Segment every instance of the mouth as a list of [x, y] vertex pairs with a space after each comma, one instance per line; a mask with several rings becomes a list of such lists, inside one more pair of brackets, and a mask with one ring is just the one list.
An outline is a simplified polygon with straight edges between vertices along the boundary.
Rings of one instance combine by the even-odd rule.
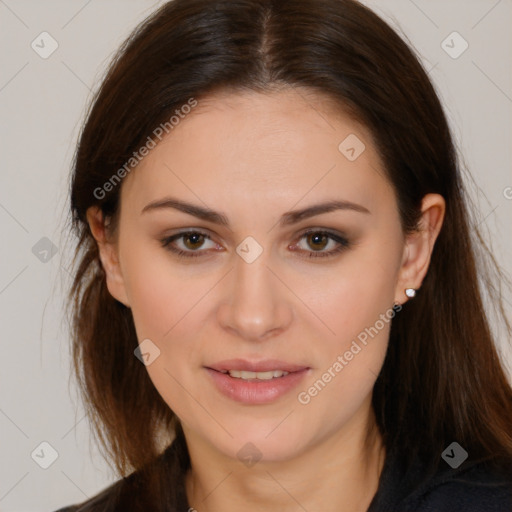
[[226, 361], [205, 367], [217, 389], [225, 396], [237, 402], [252, 405], [270, 403], [285, 395], [299, 384], [305, 376], [310, 373], [311, 368], [304, 365], [292, 364], [276, 360], [267, 360], [256, 363], [238, 359]]

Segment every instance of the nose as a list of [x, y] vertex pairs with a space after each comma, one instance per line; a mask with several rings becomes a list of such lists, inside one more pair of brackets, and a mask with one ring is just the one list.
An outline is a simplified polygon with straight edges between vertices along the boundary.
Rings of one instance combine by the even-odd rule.
[[253, 342], [262, 341], [285, 331], [289, 326], [293, 318], [293, 305], [290, 301], [291, 293], [283, 282], [284, 279], [279, 277], [279, 272], [273, 269], [268, 260], [266, 250], [253, 262], [249, 263], [240, 257], [236, 256], [233, 270], [229, 273], [230, 285], [226, 287], [226, 298], [218, 308], [218, 318], [222, 328], [242, 339]]

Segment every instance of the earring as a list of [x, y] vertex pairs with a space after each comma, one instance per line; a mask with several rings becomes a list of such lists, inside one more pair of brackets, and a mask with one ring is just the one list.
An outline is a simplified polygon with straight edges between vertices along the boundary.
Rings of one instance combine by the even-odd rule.
[[412, 298], [415, 297], [416, 293], [416, 290], [413, 288], [407, 288], [405, 289], [405, 293], [408, 297]]

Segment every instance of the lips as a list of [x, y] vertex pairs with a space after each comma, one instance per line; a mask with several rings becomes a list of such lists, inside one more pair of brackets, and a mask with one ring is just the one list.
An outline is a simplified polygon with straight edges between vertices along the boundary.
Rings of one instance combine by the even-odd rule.
[[[261, 380], [257, 379], [253, 379], [235, 378], [228, 373], [210, 368], [205, 367], [206, 374], [217, 390], [225, 397], [235, 402], [246, 405], [258, 405], [269, 404], [287, 396], [291, 399], [290, 393], [294, 389], [311, 373], [311, 369], [305, 367], [301, 370], [292, 371], [280, 377]], [[274, 364], [276, 362], [262, 361], [259, 364], [248, 365], [252, 367], [266, 367], [270, 364]], [[284, 363], [289, 369], [302, 367], [297, 365], [291, 365], [288, 363]], [[225, 362], [221, 365], [215, 365], [220, 367], [225, 366]], [[235, 365], [241, 364], [238, 359]], [[233, 363], [228, 362], [228, 367]]]
[[232, 359], [228, 360], [224, 360], [205, 367], [220, 372], [225, 372], [229, 370], [237, 370], [255, 372], [266, 372], [276, 370], [281, 370], [289, 373], [302, 371], [310, 368], [306, 365], [293, 364], [282, 360], [272, 359], [257, 361], [249, 361], [242, 359]]

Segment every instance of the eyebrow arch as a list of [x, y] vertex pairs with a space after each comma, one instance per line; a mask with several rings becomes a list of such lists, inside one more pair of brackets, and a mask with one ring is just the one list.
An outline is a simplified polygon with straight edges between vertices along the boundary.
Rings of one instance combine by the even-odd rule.
[[[206, 221], [224, 226], [229, 227], [229, 222], [226, 216], [222, 213], [203, 207], [170, 197], [167, 197], [150, 203], [142, 209], [141, 214], [149, 211], [168, 208], [172, 208], [178, 210]], [[369, 210], [363, 206], [349, 201], [341, 200], [330, 201], [310, 206], [299, 210], [295, 210], [284, 213], [281, 217], [279, 224], [282, 226], [288, 226], [297, 223], [302, 220], [308, 218], [318, 215], [338, 210], [349, 210], [367, 214], [372, 214]]]

